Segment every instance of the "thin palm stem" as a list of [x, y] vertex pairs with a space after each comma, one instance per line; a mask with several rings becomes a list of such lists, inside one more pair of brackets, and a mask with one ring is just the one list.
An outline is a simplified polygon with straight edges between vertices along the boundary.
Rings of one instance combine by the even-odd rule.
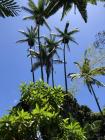
[[54, 71], [53, 62], [53, 58], [52, 61], [52, 85], [54, 89]]
[[90, 87], [94, 97], [96, 102], [101, 115], [102, 115], [103, 118], [103, 113], [101, 109], [100, 105], [97, 98], [92, 85], [90, 83]]
[[47, 84], [49, 84], [49, 77], [47, 72]]
[[[35, 78], [34, 71], [32, 71], [32, 77], [34, 84], [35, 82]], [[32, 56], [31, 59], [31, 68], [33, 64]]]
[[44, 82], [43, 70], [43, 66], [42, 57], [41, 45], [40, 40], [40, 25], [38, 25], [38, 39], [39, 47], [40, 57], [41, 69], [41, 77]]
[[64, 72], [65, 78], [65, 82], [66, 94], [68, 90], [67, 82], [67, 78], [66, 65], [66, 60], [65, 51], [65, 47], [66, 47], [64, 43], [63, 56], [64, 54]]
[[[34, 71], [32, 71], [32, 77], [34, 84], [35, 82], [35, 78]], [[31, 69], [33, 65], [33, 60], [31, 56]], [[30, 48], [31, 50], [31, 45]]]

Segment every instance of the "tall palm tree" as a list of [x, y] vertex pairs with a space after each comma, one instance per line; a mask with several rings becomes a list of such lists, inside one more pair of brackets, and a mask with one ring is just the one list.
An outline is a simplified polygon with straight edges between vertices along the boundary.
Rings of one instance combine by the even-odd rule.
[[19, 6], [16, 4], [18, 3], [13, 0], [0, 0], [0, 17], [4, 17], [3, 18], [11, 16], [13, 17], [18, 15], [19, 10]]
[[[58, 54], [57, 49], [61, 49], [59, 46], [60, 41], [56, 41], [56, 40], [55, 36], [54, 36], [50, 34], [50, 38], [46, 37], [44, 37], [46, 45], [47, 49], [48, 47], [48, 52], [50, 52], [54, 50], [56, 51], [54, 52], [55, 54], [58, 58], [60, 61], [60, 58]], [[55, 84], [54, 83], [54, 71], [53, 60], [53, 56], [52, 58], [52, 71], [51, 69], [52, 73], [52, 82], [53, 88]]]
[[69, 23], [70, 22], [67, 22], [65, 27], [64, 31], [62, 31], [58, 28], [55, 29], [57, 30], [59, 34], [58, 35], [54, 35], [60, 37], [61, 38], [61, 42], [64, 44], [63, 53], [64, 64], [64, 68], [65, 82], [65, 86], [66, 92], [67, 94], [68, 87], [67, 82], [67, 78], [66, 65], [66, 51], [65, 53], [66, 49], [66, 46], [69, 50], [70, 52], [69, 43], [70, 41], [75, 43], [78, 44], [74, 39], [72, 36], [74, 34], [80, 31], [77, 29], [73, 29], [72, 31], [68, 31]]
[[[42, 56], [40, 53], [41, 52], [37, 52], [31, 49], [30, 52], [32, 56], [36, 58], [36, 62], [33, 64], [32, 71], [33, 71], [40, 67], [41, 66], [40, 57], [42, 57], [42, 61], [43, 60], [42, 62], [44, 67], [45, 65], [47, 78], [47, 83], [49, 83], [49, 78], [52, 68], [52, 59], [56, 51], [55, 49], [57, 48], [52, 49], [49, 53], [49, 49], [45, 46], [41, 46], [42, 50], [41, 54], [42, 52]], [[64, 62], [62, 61], [57, 59], [53, 59], [53, 63], [59, 63], [60, 64]]]
[[[37, 36], [37, 28], [33, 28], [31, 25], [31, 28], [27, 28], [27, 32], [20, 30], [19, 32], [23, 34], [25, 37], [25, 38], [18, 41], [16, 42], [19, 43], [26, 43], [24, 42], [28, 43], [28, 44], [30, 48], [28, 49], [33, 49], [31, 48], [35, 45]], [[35, 78], [34, 73], [33, 71], [32, 74], [33, 82], [35, 82]], [[31, 56], [31, 68], [33, 64], [33, 60]]]
[[[29, 0], [28, 3], [29, 8], [25, 7], [22, 7], [23, 9], [29, 13], [30, 13], [30, 16], [25, 17], [24, 20], [30, 19], [35, 21], [36, 25], [37, 27], [38, 25], [38, 40], [40, 55], [41, 53], [41, 49], [40, 34], [40, 25], [41, 27], [44, 23], [48, 28], [49, 30], [50, 28], [46, 21], [45, 16], [45, 4], [44, 0], [38, 0], [38, 5], [35, 4], [33, 0]], [[43, 68], [42, 57], [40, 57], [41, 67], [41, 77], [43, 81], [44, 79], [43, 72]]]
[[90, 3], [94, 5], [98, 4], [97, 3], [97, 1], [105, 2], [104, 0], [46, 0], [47, 4], [48, 5], [46, 10], [47, 16], [48, 17], [54, 14], [61, 8], [63, 8], [62, 17], [61, 19], [63, 19], [64, 16], [71, 10], [73, 5], [74, 5], [75, 8], [77, 8], [85, 22], [87, 22], [87, 4]]
[[85, 58], [84, 62], [82, 66], [78, 63], [76, 61], [75, 63], [79, 68], [80, 69], [80, 73], [69, 73], [68, 76], [69, 78], [70, 76], [71, 80], [78, 78], [82, 78], [84, 79], [84, 83], [86, 84], [89, 91], [94, 97], [99, 110], [102, 116], [103, 116], [103, 114], [99, 103], [93, 88], [93, 85], [97, 85], [99, 87], [105, 87], [105, 84], [104, 84], [93, 77], [96, 76], [101, 75], [105, 75], [105, 67], [99, 67], [92, 69], [91, 68], [89, 59]]

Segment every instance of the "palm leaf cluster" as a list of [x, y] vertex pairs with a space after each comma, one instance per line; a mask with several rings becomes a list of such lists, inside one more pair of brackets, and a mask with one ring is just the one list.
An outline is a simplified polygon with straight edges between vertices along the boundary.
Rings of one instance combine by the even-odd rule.
[[[98, 0], [46, 0], [48, 5], [47, 10], [46, 8], [47, 17], [48, 17], [56, 13], [59, 9], [63, 8], [63, 10], [61, 20], [62, 20], [65, 15], [72, 9], [73, 5], [74, 5], [76, 11], [76, 7], [77, 8], [85, 22], [87, 22], [87, 16], [88, 18], [87, 13], [87, 4], [90, 3], [94, 5], [96, 5]], [[103, 2], [105, 2], [104, 0], [100, 0]]]
[[50, 29], [49, 25], [47, 24], [46, 20], [45, 16], [46, 18], [45, 9], [46, 11], [44, 0], [38, 0], [38, 5], [35, 4], [33, 0], [28, 0], [28, 4], [29, 8], [23, 6], [22, 9], [29, 13], [30, 15], [25, 17], [24, 20], [29, 20], [27, 19], [32, 20], [34, 20], [37, 26], [38, 25], [43, 25], [44, 24]]
[[50, 16], [56, 13], [59, 9], [63, 7], [63, 10], [61, 19], [63, 19], [64, 16], [70, 11], [73, 6], [74, 4], [76, 8], [77, 7], [82, 16], [85, 21], [87, 21], [87, 10], [86, 12], [87, 1], [85, 0], [78, 0], [80, 1], [72, 0], [71, 1], [67, 0], [68, 1], [62, 0], [63, 1], [59, 0], [49, 0], [48, 3], [48, 7], [46, 11], [47, 11], [48, 15], [49, 16]]
[[105, 67], [99, 67], [92, 69], [91, 70], [90, 63], [89, 59], [85, 58], [84, 62], [82, 66], [78, 63], [76, 61], [75, 63], [79, 68], [80, 69], [80, 73], [70, 73], [69, 72], [68, 77], [72, 78], [70, 79], [73, 80], [78, 78], [82, 78], [84, 79], [84, 83], [86, 84], [89, 91], [94, 97], [100, 112], [102, 115], [103, 117], [103, 114], [101, 110], [101, 108], [99, 104], [98, 100], [95, 94], [93, 87], [93, 85], [97, 85], [99, 87], [105, 87], [105, 84], [94, 78], [96, 76], [105, 75]]
[[102, 67], [91, 69], [89, 60], [88, 60], [86, 57], [82, 66], [80, 66], [80, 64], [76, 62], [75, 63], [79, 68], [80, 69], [80, 73], [74, 73], [67, 75], [70, 76], [72, 80], [76, 78], [84, 78], [84, 81], [87, 85], [90, 84], [94, 85], [95, 83], [98, 87], [101, 86], [105, 86], [103, 83], [98, 81], [99, 80], [94, 79], [94, 76], [105, 75], [105, 67]]
[[18, 31], [25, 36], [25, 38], [18, 41], [16, 42], [18, 43], [22, 43], [27, 42], [30, 47], [30, 49], [35, 45], [37, 36], [37, 28], [33, 28], [32, 26], [29, 28], [27, 28], [27, 32], [26, 32], [22, 30]]
[[16, 4], [18, 3], [13, 0], [0, 0], [0, 17], [4, 17], [3, 18], [11, 16], [13, 17], [18, 15], [19, 10], [19, 6]]

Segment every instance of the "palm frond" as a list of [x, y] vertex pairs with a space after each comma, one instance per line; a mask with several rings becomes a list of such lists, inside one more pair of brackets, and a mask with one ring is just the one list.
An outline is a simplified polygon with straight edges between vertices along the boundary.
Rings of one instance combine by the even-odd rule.
[[23, 40], [16, 41], [16, 43], [23, 43], [29, 41], [26, 39], [21, 39]]
[[0, 16], [4, 18], [6, 17], [13, 16], [11, 17], [17, 16], [20, 8], [19, 7], [17, 4], [18, 3], [13, 0], [0, 0]]
[[34, 2], [33, 0], [29, 0], [28, 4], [29, 6], [33, 11], [37, 11], [37, 7]]
[[73, 37], [68, 38], [70, 39], [70, 41], [78, 45], [78, 44]]
[[61, 36], [55, 33], [52, 33], [50, 34], [56, 37], [60, 37]]
[[33, 57], [40, 57], [40, 53], [35, 51], [36, 50], [30, 49], [29, 48], [30, 55]]
[[24, 20], [34, 20], [34, 16], [27, 16], [22, 19]]
[[57, 0], [50, 0], [48, 5], [45, 11], [46, 15], [46, 19], [47, 18], [51, 16], [57, 12], [63, 5], [63, 2], [62, 4], [60, 0], [55, 1]]
[[45, 25], [49, 30], [50, 32], [51, 30], [51, 29], [47, 22], [46, 23], [46, 19], [44, 19], [44, 23]]
[[72, 7], [72, 3], [70, 2], [71, 3], [65, 2], [65, 6], [64, 4], [63, 9], [61, 20], [63, 19], [66, 14], [70, 11]]
[[25, 36], [27, 37], [28, 35], [28, 33], [22, 30], [17, 31], [19, 32]]
[[31, 14], [33, 14], [33, 10], [32, 10], [28, 8], [23, 6], [22, 9], [27, 12]]
[[59, 28], [55, 27], [55, 29], [56, 29], [58, 33], [63, 34], [63, 33]]
[[80, 31], [79, 30], [77, 27], [76, 29], [74, 29], [67, 34], [70, 35], [71, 35], [76, 33]]
[[102, 86], [100, 87], [105, 87], [105, 84], [93, 78], [92, 79], [94, 83], [92, 84], [96, 84], [98, 87]]
[[82, 77], [81, 76], [79, 73], [69, 73], [67, 76], [69, 78], [71, 78], [71, 80], [77, 79]]
[[44, 9], [44, 0], [38, 0], [38, 7], [39, 11], [43, 11]]
[[87, 0], [80, 0], [76, 1], [78, 0], [73, 0], [74, 3], [77, 7], [81, 15], [85, 22], [87, 22], [87, 9], [86, 11], [87, 4]]
[[77, 62], [74, 62], [74, 64], [78, 66], [81, 71], [82, 69], [81, 65]]
[[96, 68], [90, 71], [90, 75], [94, 76], [99, 75], [105, 75], [105, 67], [98, 67], [100, 68]]

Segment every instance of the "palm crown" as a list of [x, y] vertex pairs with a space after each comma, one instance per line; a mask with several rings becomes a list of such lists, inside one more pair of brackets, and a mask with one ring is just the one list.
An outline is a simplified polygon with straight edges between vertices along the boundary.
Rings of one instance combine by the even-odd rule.
[[100, 67], [93, 69], [92, 70], [90, 66], [90, 62], [86, 57], [82, 66], [80, 66], [80, 64], [76, 62], [75, 63], [79, 68], [80, 69], [80, 73], [72, 73], [67, 76], [71, 77], [72, 80], [78, 78], [84, 78], [84, 82], [88, 85], [91, 84], [95, 84], [99, 87], [100, 86], [104, 87], [105, 85], [101, 82], [95, 79], [94, 80], [94, 76], [103, 75], [105, 75], [105, 67]]
[[64, 31], [63, 31], [58, 28], [56, 28], [56, 29], [59, 34], [55, 35], [56, 36], [60, 37], [61, 38], [61, 42], [68, 45], [70, 40], [72, 42], [73, 42], [77, 44], [78, 44], [72, 36], [74, 34], [80, 31], [77, 29], [78, 28], [71, 30], [73, 31], [68, 31], [69, 23], [67, 22], [65, 27]]
[[31, 28], [27, 28], [27, 32], [20, 30], [19, 32], [25, 36], [25, 38], [18, 41], [16, 42], [18, 43], [22, 43], [27, 42], [30, 47], [33, 47], [35, 44], [37, 36], [37, 28], [33, 28], [31, 25]]
[[68, 76], [69, 77], [73, 80], [74, 79], [79, 78], [83, 78], [85, 83], [86, 83], [87, 86], [89, 91], [94, 97], [98, 107], [103, 119], [104, 119], [103, 117], [103, 113], [101, 109], [100, 105], [97, 98], [92, 85], [97, 85], [98, 87], [102, 86], [100, 87], [105, 87], [105, 84], [104, 84], [98, 80], [94, 78], [94, 76], [103, 75], [105, 75], [105, 67], [99, 67], [91, 70], [90, 63], [90, 62], [86, 57], [83, 64], [81, 67], [79, 63], [75, 62], [75, 64], [77, 64], [80, 70], [80, 73], [69, 73]]
[[50, 52], [54, 50], [55, 50], [55, 53], [59, 59], [59, 56], [57, 52], [57, 49], [61, 49], [59, 46], [59, 44], [61, 41], [62, 40], [56, 41], [55, 35], [54, 37], [51, 33], [50, 38], [46, 37], [44, 37], [45, 42], [46, 46], [46, 47], [48, 50]]
[[45, 16], [46, 16], [45, 13], [45, 5], [44, 0], [38, 0], [38, 5], [37, 5], [32, 1], [34, 0], [29, 0], [28, 4], [29, 8], [25, 7], [22, 7], [24, 10], [31, 14], [31, 15], [24, 18], [24, 20], [28, 19], [35, 20], [36, 24], [37, 25], [41, 25], [45, 24], [48, 28], [49, 30], [50, 28], [46, 21]]

